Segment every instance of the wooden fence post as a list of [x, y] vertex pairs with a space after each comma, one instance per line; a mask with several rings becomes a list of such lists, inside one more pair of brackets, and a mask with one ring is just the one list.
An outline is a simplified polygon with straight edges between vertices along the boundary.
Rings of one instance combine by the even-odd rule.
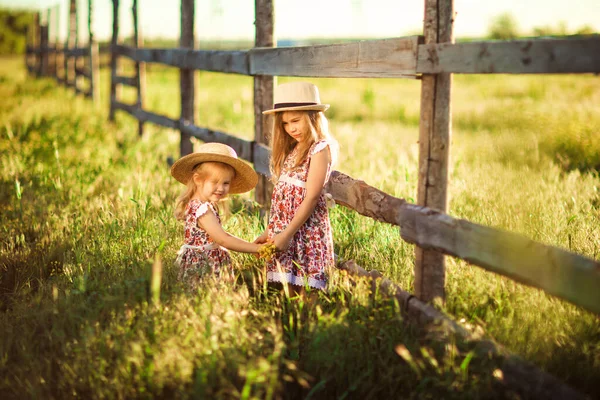
[[93, 4], [93, 0], [88, 0], [88, 15], [89, 59], [89, 95], [97, 108], [99, 104], [99, 51], [98, 44], [95, 40], [92, 28]]
[[38, 35], [39, 29], [39, 13], [34, 13], [33, 20], [31, 24], [28, 28], [28, 44], [26, 54], [26, 64], [29, 74], [32, 75], [37, 71], [37, 57], [36, 53], [37, 45], [39, 39]]
[[48, 25], [40, 25], [40, 44], [39, 48], [40, 52], [40, 59], [38, 72], [38, 76], [48, 76], [49, 56], [49, 48]]
[[[423, 74], [422, 78], [419, 144], [419, 170], [417, 204], [447, 212], [447, 189], [450, 139], [451, 135], [451, 87], [452, 77], [450, 73]], [[425, 250], [415, 247], [415, 294], [421, 301], [430, 302], [437, 298], [445, 301], [445, 263], [443, 254], [433, 250]], [[449, 42], [453, 42], [453, 0], [425, 0], [425, 9], [424, 30], [425, 44]]]
[[53, 45], [53, 31], [51, 22], [52, 16], [52, 8], [47, 8], [46, 11], [47, 43], [46, 64], [45, 68], [46, 70], [46, 76], [53, 77], [54, 75], [54, 70], [55, 48]]
[[75, 62], [75, 58], [73, 58], [69, 52], [75, 48], [77, 44], [76, 31], [76, 0], [70, 0], [68, 26], [68, 32], [65, 53], [65, 82], [68, 87], [74, 87], [76, 82]]
[[79, 54], [80, 44], [80, 40], [79, 36], [80, 32], [79, 17], [79, 8], [77, 4], [77, 0], [75, 0], [75, 9], [74, 13], [75, 25], [75, 38], [74, 45], [77, 50], [77, 54], [74, 59], [75, 71], [75, 80], [74, 85], [76, 94], [83, 94], [83, 77], [84, 57]]
[[[140, 109], [142, 109], [145, 102], [145, 63], [137, 61], [135, 62], [136, 78], [137, 99], [136, 106]], [[132, 7], [133, 24], [134, 28], [133, 45], [136, 49], [142, 47], [143, 47], [143, 40], [139, 26], [139, 13], [137, 4], [137, 0], [133, 0]], [[143, 129], [144, 123], [138, 120], [138, 130], [139, 136], [143, 136]]]
[[[254, 105], [255, 127], [255, 142], [263, 144], [267, 144], [272, 127], [273, 119], [271, 115], [263, 115], [262, 111], [269, 109], [273, 106], [273, 93], [275, 81], [273, 76], [254, 76]], [[275, 42], [274, 25], [274, 7], [273, 0], [255, 0], [255, 47], [274, 47]], [[258, 183], [255, 190], [255, 201], [263, 206], [261, 214], [268, 211], [273, 187], [269, 179], [265, 176], [260, 175]]]
[[55, 6], [54, 20], [53, 22], [55, 26], [54, 30], [55, 34], [54, 44], [55, 50], [54, 66], [55, 72], [55, 78], [59, 85], [62, 81], [63, 69], [63, 65], [62, 63], [64, 55], [60, 41], [60, 3]]
[[114, 49], [118, 45], [119, 25], [119, 0], [112, 0], [113, 6], [113, 24], [111, 46], [111, 63], [110, 61], [111, 71], [110, 96], [109, 120], [115, 122], [115, 104], [120, 93], [120, 86], [115, 82], [118, 71], [118, 56]]
[[[195, 96], [195, 79], [194, 70], [188, 69], [180, 69], [180, 82], [181, 108], [180, 125], [187, 124], [194, 124]], [[181, 25], [180, 48], [194, 49], [195, 45], [194, 28], [194, 21], [195, 9], [194, 0], [181, 0]], [[180, 155], [183, 156], [193, 152], [193, 145], [190, 135], [180, 130]]]

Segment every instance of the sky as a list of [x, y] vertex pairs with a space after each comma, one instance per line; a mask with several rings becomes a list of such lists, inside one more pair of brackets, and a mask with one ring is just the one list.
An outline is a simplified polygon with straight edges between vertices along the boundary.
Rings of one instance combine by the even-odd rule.
[[[422, 33], [423, 9], [424, 0], [275, 0], [275, 36], [279, 39], [335, 38], [382, 38], [414, 35]], [[570, 32], [587, 25], [600, 33], [600, 0], [453, 0], [456, 16], [454, 29], [455, 37], [484, 37], [493, 18], [504, 13], [510, 13], [516, 19], [520, 33], [531, 34], [533, 27], [549, 26], [557, 27], [562, 21]], [[196, 40], [241, 39], [254, 40], [254, 0], [196, 0]], [[178, 38], [180, 27], [180, 0], [138, 0], [142, 36], [146, 38]], [[58, 6], [60, 23], [59, 38], [65, 40], [67, 27], [68, 0], [0, 0], [0, 7], [23, 8], [42, 10]], [[92, 27], [97, 40], [110, 39], [112, 26], [112, 0], [93, 0], [93, 20]], [[132, 31], [131, 0], [120, 0], [120, 31], [122, 36], [130, 36]], [[82, 38], [87, 37], [87, 0], [77, 0], [80, 11], [80, 27]], [[56, 16], [52, 13], [51, 18], [55, 27]], [[56, 33], [51, 29], [51, 37]]]

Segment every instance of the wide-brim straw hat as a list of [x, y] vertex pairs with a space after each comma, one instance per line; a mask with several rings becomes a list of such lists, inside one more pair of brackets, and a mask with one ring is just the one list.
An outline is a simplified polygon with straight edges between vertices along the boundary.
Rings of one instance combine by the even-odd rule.
[[258, 181], [258, 176], [252, 167], [238, 157], [234, 149], [224, 144], [211, 142], [200, 145], [196, 152], [192, 153], [181, 158], [173, 164], [170, 171], [172, 176], [180, 182], [186, 184], [193, 175], [193, 171], [196, 166], [204, 162], [219, 162], [227, 164], [234, 168], [235, 172], [235, 176], [230, 185], [229, 193], [233, 194], [246, 192], [252, 190], [256, 185]]
[[270, 114], [278, 112], [299, 110], [306, 111], [314, 110], [315, 111], [324, 111], [329, 108], [329, 104], [322, 104], [321, 102], [318, 88], [313, 84], [306, 82], [291, 82], [279, 85], [275, 88], [274, 97], [274, 104], [273, 109], [263, 111], [263, 114]]

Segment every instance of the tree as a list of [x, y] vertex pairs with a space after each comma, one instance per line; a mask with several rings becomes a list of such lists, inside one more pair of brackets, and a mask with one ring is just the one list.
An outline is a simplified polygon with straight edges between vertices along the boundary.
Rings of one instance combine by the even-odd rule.
[[488, 36], [490, 39], [501, 40], [505, 40], [517, 38], [519, 36], [518, 27], [516, 20], [512, 14], [508, 13], [505, 13], [498, 16], [493, 19], [488, 30]]
[[26, 38], [28, 26], [33, 22], [33, 15], [31, 12], [21, 11], [16, 11], [4, 9], [0, 9], [0, 54], [22, 54], [25, 52], [26, 44]]

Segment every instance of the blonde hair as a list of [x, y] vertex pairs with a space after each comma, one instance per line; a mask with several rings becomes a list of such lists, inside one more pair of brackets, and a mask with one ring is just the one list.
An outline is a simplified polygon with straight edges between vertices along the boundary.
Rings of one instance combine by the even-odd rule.
[[304, 137], [299, 143], [286, 132], [283, 125], [283, 116], [284, 112], [279, 112], [275, 113], [271, 141], [272, 155], [271, 157], [270, 168], [273, 180], [276, 181], [279, 177], [283, 168], [284, 161], [297, 144], [298, 147], [298, 156], [292, 169], [298, 168], [306, 159], [311, 146], [317, 141], [330, 138], [330, 134], [328, 128], [328, 122], [323, 112], [319, 111], [295, 111], [303, 114], [302, 118], [306, 118], [309, 128]]
[[[235, 175], [235, 169], [227, 164], [219, 162], [204, 162], [197, 165], [193, 168], [193, 173], [191, 177], [188, 181], [185, 190], [177, 199], [174, 213], [177, 220], [185, 220], [186, 209], [189, 203], [199, 188], [194, 179], [196, 176], [203, 182], [212, 177], [221, 178], [230, 177], [232, 180]], [[226, 213], [228, 210], [226, 203], [221, 203], [225, 198], [220, 201], [220, 204], [214, 204]]]

